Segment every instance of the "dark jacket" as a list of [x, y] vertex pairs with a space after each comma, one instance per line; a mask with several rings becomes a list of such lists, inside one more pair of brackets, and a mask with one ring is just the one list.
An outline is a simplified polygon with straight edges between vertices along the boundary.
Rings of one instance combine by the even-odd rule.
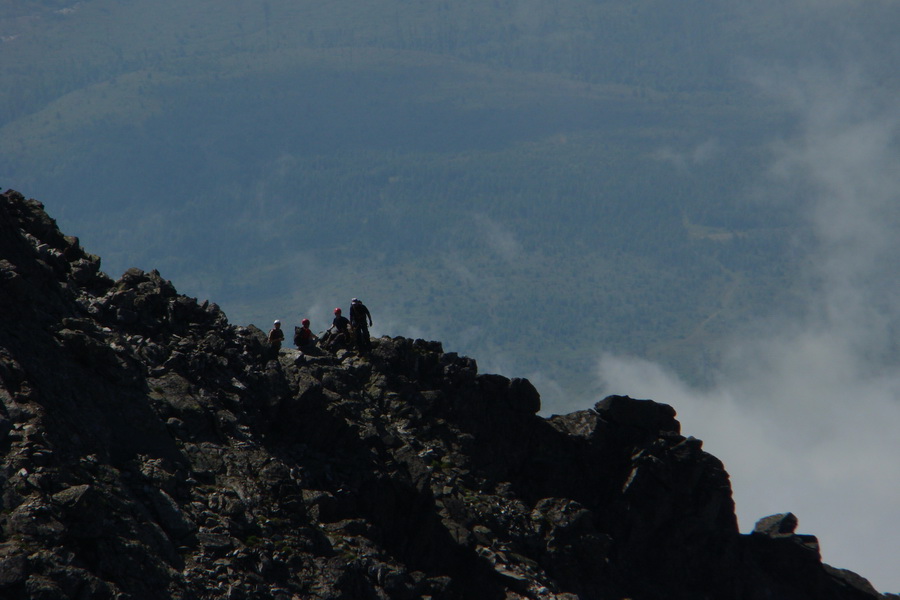
[[334, 318], [332, 325], [336, 330], [339, 333], [348, 331], [350, 328], [350, 322], [347, 318], [342, 315], [339, 315]]
[[372, 322], [371, 314], [365, 305], [361, 302], [357, 302], [350, 305], [350, 320], [354, 327], [361, 326], [365, 326], [368, 318], [368, 325], [371, 326]]

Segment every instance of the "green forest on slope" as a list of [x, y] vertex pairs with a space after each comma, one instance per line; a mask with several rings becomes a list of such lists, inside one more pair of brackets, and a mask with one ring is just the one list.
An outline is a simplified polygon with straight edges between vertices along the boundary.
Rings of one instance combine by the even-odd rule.
[[[374, 313], [377, 333], [425, 336], [478, 359], [484, 368], [536, 379], [552, 410], [591, 398], [594, 362], [601, 351], [648, 357], [699, 383], [716, 364], [719, 342], [771, 311], [795, 311], [804, 224], [795, 203], [778, 202], [760, 191], [769, 169], [771, 140], [792, 134], [793, 116], [746, 82], [753, 65], [782, 59], [835, 61], [853, 43], [829, 30], [837, 17], [896, 51], [897, 8], [886, 1], [822, 8], [811, 18], [792, 4], [775, 3], [753, 10], [736, 2], [588, 1], [400, 2], [168, 2], [93, 0], [77, 2], [49, 1], [1, 7], [0, 183], [43, 201], [66, 233], [78, 235], [114, 277], [130, 266], [159, 270], [185, 294], [211, 298], [237, 323], [297, 322], [305, 315], [323, 329], [333, 307], [362, 296]], [[887, 67], [870, 75], [888, 87], [897, 86], [897, 73]]]

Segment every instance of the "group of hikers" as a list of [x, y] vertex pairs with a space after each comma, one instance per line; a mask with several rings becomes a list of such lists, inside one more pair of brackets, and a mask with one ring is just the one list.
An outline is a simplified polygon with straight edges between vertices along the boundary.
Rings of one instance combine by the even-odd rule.
[[[365, 352], [371, 349], [371, 342], [368, 327], [372, 326], [372, 317], [367, 307], [357, 298], [353, 298], [350, 304], [349, 319], [342, 314], [342, 310], [339, 306], [333, 310], [334, 317], [331, 326], [323, 333], [321, 338], [311, 331], [309, 318], [303, 318], [300, 327], [295, 327], [293, 342], [302, 354], [314, 354], [318, 348], [317, 342], [321, 341], [326, 349], [333, 350], [343, 347], [348, 347], [354, 344], [360, 352]], [[285, 337], [280, 320], [275, 320], [267, 338], [270, 345], [276, 352], [280, 349]]]

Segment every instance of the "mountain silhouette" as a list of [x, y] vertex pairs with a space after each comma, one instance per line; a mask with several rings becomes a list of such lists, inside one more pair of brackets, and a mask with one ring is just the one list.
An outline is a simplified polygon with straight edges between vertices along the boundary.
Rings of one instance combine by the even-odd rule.
[[539, 391], [527, 380], [479, 372], [475, 360], [444, 350], [440, 342], [382, 336], [365, 352], [342, 346], [304, 354], [292, 348], [272, 349], [260, 328], [232, 325], [217, 305], [181, 295], [160, 273], [130, 269], [115, 281], [100, 270], [100, 260], [60, 231], [40, 203], [11, 190], [0, 196], [0, 427], [3, 478], [0, 482], [0, 596], [9, 599], [520, 599], [885, 599], [862, 576], [822, 564], [815, 536], [796, 533], [798, 518], [789, 512], [761, 519], [751, 535], [738, 532], [729, 478], [720, 461], [703, 450], [701, 441], [681, 433], [674, 407], [652, 401], [611, 395], [587, 410], [543, 418]]

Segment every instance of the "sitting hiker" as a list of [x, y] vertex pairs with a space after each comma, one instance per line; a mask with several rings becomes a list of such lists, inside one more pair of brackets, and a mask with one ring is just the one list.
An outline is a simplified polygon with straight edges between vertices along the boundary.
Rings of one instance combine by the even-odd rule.
[[296, 328], [295, 326], [294, 343], [301, 352], [309, 352], [315, 349], [315, 343], [319, 338], [310, 330], [310, 321], [307, 317], [301, 320], [302, 327]]
[[342, 310], [336, 307], [333, 312], [335, 316], [331, 326], [327, 331], [329, 335], [327, 341], [329, 348], [333, 350], [341, 347], [345, 347], [349, 344], [351, 337], [351, 326], [350, 322], [346, 317], [342, 316]]
[[284, 340], [284, 333], [281, 327], [281, 320], [275, 320], [273, 324], [273, 328], [269, 331], [267, 339], [270, 345], [276, 352], [280, 350], [282, 341]]

